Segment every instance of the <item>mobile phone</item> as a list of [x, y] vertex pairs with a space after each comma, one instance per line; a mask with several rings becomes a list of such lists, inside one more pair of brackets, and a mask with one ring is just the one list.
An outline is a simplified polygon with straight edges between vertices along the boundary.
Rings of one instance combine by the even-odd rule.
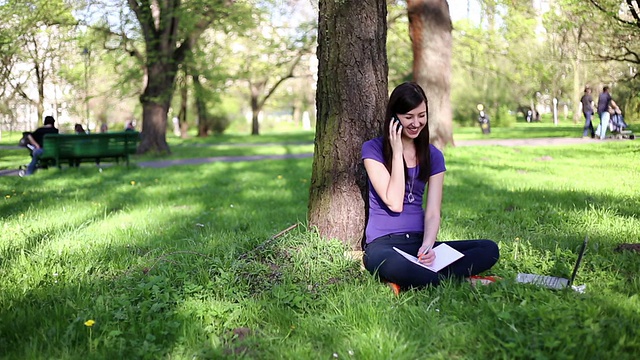
[[399, 124], [400, 128], [402, 128], [403, 127], [399, 119], [395, 114], [392, 118], [392, 122], [393, 121]]

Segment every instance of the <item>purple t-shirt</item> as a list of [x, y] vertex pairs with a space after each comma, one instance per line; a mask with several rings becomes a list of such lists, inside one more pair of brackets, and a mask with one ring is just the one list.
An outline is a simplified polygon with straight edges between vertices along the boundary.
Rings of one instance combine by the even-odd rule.
[[[424, 220], [423, 199], [426, 183], [418, 179], [419, 166], [408, 168], [408, 178], [406, 182], [403, 209], [401, 213], [394, 212], [389, 209], [377, 193], [369, 180], [369, 217], [366, 229], [366, 242], [369, 243], [381, 236], [398, 233], [422, 233], [424, 229]], [[379, 137], [365, 142], [362, 147], [362, 159], [371, 159], [384, 164], [383, 151], [383, 138]], [[444, 158], [442, 152], [434, 146], [430, 144], [430, 161], [431, 169], [430, 176], [446, 171]], [[415, 200], [411, 203], [407, 200], [413, 178], [413, 195]]]

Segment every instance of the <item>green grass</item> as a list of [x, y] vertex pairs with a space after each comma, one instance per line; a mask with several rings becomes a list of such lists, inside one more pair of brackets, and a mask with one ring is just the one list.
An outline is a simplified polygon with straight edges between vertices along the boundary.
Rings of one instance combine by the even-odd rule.
[[[232, 358], [261, 359], [328, 359], [333, 358], [378, 359], [610, 358], [635, 359], [640, 351], [640, 297], [640, 254], [614, 251], [616, 245], [640, 240], [639, 149], [635, 141], [572, 146], [537, 147], [463, 147], [446, 149], [447, 169], [440, 239], [490, 238], [500, 243], [501, 259], [491, 272], [504, 278], [499, 284], [473, 289], [466, 283], [449, 282], [440, 287], [406, 292], [395, 298], [389, 289], [361, 270], [358, 263], [345, 259], [340, 242], [322, 240], [304, 227], [312, 159], [210, 164], [157, 169], [111, 167], [99, 172], [89, 166], [71, 171], [42, 171], [29, 178], [0, 177], [0, 359]], [[591, 240], [576, 283], [586, 285], [586, 293], [555, 291], [514, 283], [517, 272], [569, 276], [578, 248], [586, 233]], [[302, 225], [273, 241], [270, 237], [296, 222]], [[90, 319], [96, 323], [90, 328], [83, 324]]]
[[2, 135], [0, 139], [0, 145], [5, 146], [16, 146], [18, 142], [21, 138], [22, 137], [22, 133], [20, 132], [16, 132], [2, 131]]
[[[155, 161], [210, 157], [229, 156], [278, 155], [309, 153], [313, 152], [314, 133], [307, 131], [292, 131], [280, 133], [266, 133], [259, 136], [253, 136], [241, 134], [226, 134], [201, 138], [193, 136], [183, 139], [168, 133], [167, 141], [171, 149], [171, 155], [156, 155], [150, 154], [132, 157], [132, 162], [145, 161]], [[491, 134], [483, 135], [479, 127], [454, 127], [454, 140], [499, 139], [516, 139], [527, 138], [568, 137], [573, 138], [582, 136], [582, 124], [574, 124], [569, 121], [561, 121], [557, 127], [548, 121], [537, 123], [524, 123], [520, 122], [509, 128], [492, 128]], [[7, 169], [14, 169], [28, 162], [29, 158], [26, 150], [20, 149], [1, 149], [0, 154], [0, 170]], [[7, 146], [15, 146], [20, 138], [19, 133], [12, 133], [4, 132], [0, 145]], [[640, 125], [631, 125], [631, 129], [640, 134]]]
[[510, 127], [492, 127], [490, 135], [483, 135], [479, 126], [473, 127], [454, 127], [454, 140], [489, 139], [508, 139], [531, 138], [568, 137], [578, 137], [582, 136], [583, 124], [576, 125], [566, 122], [555, 126], [551, 123], [525, 123], [519, 122]]
[[[584, 123], [575, 124], [569, 121], [561, 121], [556, 127], [553, 123], [545, 122], [537, 122], [533, 123], [519, 122], [514, 124], [513, 127], [492, 127], [490, 134], [486, 135], [482, 134], [480, 127], [454, 127], [454, 140], [496, 139], [512, 139], [535, 138], [563, 138], [561, 137], [575, 138], [582, 137]], [[640, 124], [631, 124], [630, 129], [636, 134], [640, 133]]]
[[[132, 156], [132, 162], [147, 161], [155, 161], [211, 157], [228, 156], [281, 155], [307, 153], [313, 153], [314, 132], [289, 132], [287, 133], [268, 133], [260, 136], [238, 135], [228, 135], [212, 136], [204, 138], [192, 137], [184, 139], [170, 135], [166, 138], [172, 153], [168, 155], [159, 155], [149, 154]], [[27, 149], [0, 149], [0, 170], [7, 169], [16, 169], [30, 161]], [[16, 133], [10, 134], [3, 131], [3, 138], [0, 145], [16, 147], [19, 138]]]

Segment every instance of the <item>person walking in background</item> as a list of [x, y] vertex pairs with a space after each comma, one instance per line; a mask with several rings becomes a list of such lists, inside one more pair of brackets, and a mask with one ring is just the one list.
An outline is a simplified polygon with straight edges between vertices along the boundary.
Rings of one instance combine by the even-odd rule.
[[100, 127], [100, 132], [102, 133], [106, 133], [108, 131], [108, 127], [107, 123], [102, 123]]
[[618, 108], [617, 104], [613, 101], [611, 96], [609, 92], [609, 86], [603, 86], [603, 92], [599, 95], [597, 109], [600, 120], [600, 123], [596, 131], [596, 133], [602, 141], [605, 138], [607, 129], [609, 125], [610, 116], [609, 107]]
[[43, 139], [46, 134], [58, 134], [59, 130], [54, 126], [55, 122], [53, 116], [46, 116], [44, 120], [44, 126], [39, 128], [28, 136], [29, 147], [32, 151], [32, 160], [28, 166], [25, 175], [31, 175], [36, 171], [36, 167], [38, 159], [43, 153]]
[[586, 137], [594, 138], [595, 134], [592, 122], [593, 116], [593, 100], [591, 94], [591, 89], [589, 86], [585, 86], [584, 94], [581, 99], [582, 109], [583, 114], [585, 118], [585, 121], [583, 133], [583, 138], [588, 138]]

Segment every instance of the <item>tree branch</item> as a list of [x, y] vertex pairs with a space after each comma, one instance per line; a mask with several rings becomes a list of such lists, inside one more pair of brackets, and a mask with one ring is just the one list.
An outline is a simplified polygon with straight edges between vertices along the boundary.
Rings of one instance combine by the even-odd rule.
[[630, 25], [636, 27], [640, 27], [640, 24], [628, 21], [625, 20], [616, 15], [612, 12], [606, 9], [595, 0], [589, 0], [595, 7], [608, 16], [621, 23], [626, 25]]
[[636, 23], [637, 26], [640, 27], [640, 18], [634, 6], [633, 5], [634, 1], [632, 0], [626, 0], [626, 2], [628, 6], [628, 8], [631, 13], [633, 18], [635, 19]]
[[202, 18], [198, 22], [191, 33], [185, 35], [185, 39], [183, 42], [174, 53], [174, 60], [180, 62], [184, 59], [186, 55], [195, 45], [200, 36], [206, 31], [216, 18], [222, 15], [226, 15], [226, 9], [235, 3], [235, 0], [222, 0], [220, 5], [216, 6], [212, 6], [205, 11]]
[[290, 78], [294, 77], [293, 73], [295, 69], [299, 63], [304, 53], [299, 53], [295, 59], [292, 63], [287, 74], [279, 79], [269, 90], [267, 94], [264, 97], [259, 103], [259, 107], [262, 108], [271, 95], [272, 95], [282, 82]]
[[117, 48], [109, 47], [107, 44], [108, 39], [105, 39], [103, 43], [103, 47], [105, 50], [112, 51], [118, 50], [119, 47], [123, 49], [132, 56], [136, 57], [143, 65], [145, 61], [145, 56], [134, 46], [131, 48], [128, 46], [132, 43], [128, 37], [124, 33], [119, 33], [114, 31], [107, 27], [99, 26], [97, 27], [92, 27], [93, 30], [101, 32], [105, 35], [119, 37], [121, 45]]
[[147, 44], [151, 43], [156, 37], [157, 30], [153, 21], [153, 18], [151, 14], [150, 4], [148, 0], [128, 0], [130, 7], [136, 16], [140, 24], [145, 40]]

